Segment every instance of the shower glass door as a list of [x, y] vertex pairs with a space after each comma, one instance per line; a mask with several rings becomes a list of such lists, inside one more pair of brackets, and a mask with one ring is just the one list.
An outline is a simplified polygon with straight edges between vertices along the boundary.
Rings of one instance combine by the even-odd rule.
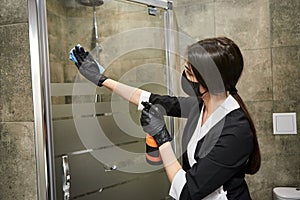
[[[166, 14], [166, 9], [134, 2], [115, 0], [94, 1], [86, 0], [46, 0], [49, 51], [51, 104], [56, 196], [57, 199], [80, 199], [84, 200], [105, 199], [138, 199], [151, 200], [168, 199], [169, 184], [162, 165], [153, 166], [147, 163], [145, 157], [145, 134], [142, 129], [139, 122], [140, 111], [133, 105], [104, 88], [97, 87], [80, 76], [73, 62], [69, 60], [69, 52], [75, 45], [79, 44], [92, 54], [95, 59], [105, 68], [105, 75], [126, 84], [160, 94], [176, 93], [170, 89], [175, 87], [169, 73], [166, 69], [175, 65], [176, 61], [166, 53], [166, 46], [173, 46], [165, 38], [171, 37], [166, 31], [166, 20], [174, 20]], [[169, 129], [174, 130], [174, 124], [171, 118], [168, 122]]]

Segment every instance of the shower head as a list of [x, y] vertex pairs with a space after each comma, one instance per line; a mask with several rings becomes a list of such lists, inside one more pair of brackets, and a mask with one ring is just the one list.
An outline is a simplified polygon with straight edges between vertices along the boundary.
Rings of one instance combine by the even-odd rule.
[[104, 1], [103, 3], [103, 0], [75, 0], [80, 4], [86, 6], [94, 7], [103, 5]]

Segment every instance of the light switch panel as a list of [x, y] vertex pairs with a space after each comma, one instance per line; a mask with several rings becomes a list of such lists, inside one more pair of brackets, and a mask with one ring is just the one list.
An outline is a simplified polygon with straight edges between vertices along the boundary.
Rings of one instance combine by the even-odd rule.
[[297, 134], [296, 115], [296, 113], [273, 113], [273, 133], [276, 134]]

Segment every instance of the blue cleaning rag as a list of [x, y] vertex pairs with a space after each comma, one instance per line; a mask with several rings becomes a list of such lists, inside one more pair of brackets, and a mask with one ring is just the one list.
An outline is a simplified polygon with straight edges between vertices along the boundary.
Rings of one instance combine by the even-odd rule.
[[[69, 59], [77, 64], [78, 62], [76, 58], [73, 53], [73, 50], [75, 50], [75, 47], [71, 49], [69, 53]], [[75, 46], [81, 47], [81, 45], [79, 44]]]
[[[77, 60], [73, 53], [73, 50], [75, 50], [75, 47], [71, 49], [69, 53], [69, 59], [74, 62], [77, 63], [79, 62]], [[101, 65], [95, 60], [96, 64], [97, 63], [99, 70], [101, 74], [105, 71], [105, 68]], [[79, 44], [75, 45], [78, 47], [81, 47], [81, 45]]]

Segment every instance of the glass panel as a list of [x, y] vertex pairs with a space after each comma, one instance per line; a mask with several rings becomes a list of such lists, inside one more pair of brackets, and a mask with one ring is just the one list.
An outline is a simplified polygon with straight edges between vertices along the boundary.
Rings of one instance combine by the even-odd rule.
[[140, 114], [137, 108], [104, 88], [98, 88], [80, 76], [73, 62], [69, 60], [69, 52], [75, 45], [79, 44], [92, 54], [95, 59], [105, 68], [105, 75], [121, 82], [153, 92], [166, 94], [167, 81], [165, 64], [164, 15], [165, 10], [159, 8], [148, 10], [147, 6], [125, 1], [95, 1], [95, 6], [90, 5], [91, 0], [47, 0], [47, 17], [49, 46], [52, 112], [54, 143], [56, 183], [56, 193], [57, 199], [138, 199], [166, 199], [168, 195], [169, 182], [162, 169], [162, 165], [156, 166], [149, 165], [145, 159], [145, 134], [138, 123]]

